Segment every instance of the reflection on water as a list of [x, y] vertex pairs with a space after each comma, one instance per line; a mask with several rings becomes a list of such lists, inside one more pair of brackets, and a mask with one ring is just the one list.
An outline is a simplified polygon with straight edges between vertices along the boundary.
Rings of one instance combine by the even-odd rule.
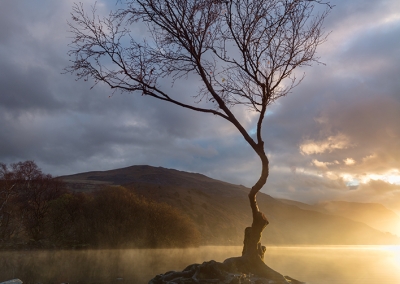
[[352, 284], [357, 283], [374, 284], [378, 283], [383, 284], [391, 284], [400, 283], [400, 246], [330, 246], [326, 247], [304, 247], [294, 248], [294, 247], [270, 249], [270, 253], [266, 262], [271, 264], [276, 270], [311, 284]]
[[[157, 274], [166, 272], [170, 270], [181, 270], [190, 264], [211, 260], [222, 261], [228, 257], [241, 255], [241, 247], [201, 247], [196, 249], [112, 250], [63, 251], [35, 251], [13, 252], [0, 252], [0, 282], [14, 278], [20, 278], [25, 283], [145, 283]], [[283, 274], [293, 277], [311, 284], [351, 284], [355, 283], [372, 284], [391, 284], [400, 283], [400, 246], [326, 246], [322, 247], [268, 247], [265, 260], [269, 266]]]

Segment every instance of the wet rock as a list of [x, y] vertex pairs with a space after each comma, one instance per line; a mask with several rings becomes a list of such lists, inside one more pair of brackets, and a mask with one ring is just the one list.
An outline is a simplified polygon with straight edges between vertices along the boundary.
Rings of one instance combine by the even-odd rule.
[[234, 271], [228, 266], [226, 264], [213, 261], [205, 262], [201, 264], [193, 264], [187, 267], [182, 271], [179, 272], [175, 271], [171, 271], [158, 275], [150, 280], [148, 284], [214, 284], [289, 284], [298, 284], [302, 283], [290, 277], [286, 276], [280, 281], [264, 278], [250, 273], [246, 274]]
[[23, 282], [19, 279], [11, 279], [13, 280], [9, 280], [4, 282], [0, 282], [0, 284], [22, 284]]

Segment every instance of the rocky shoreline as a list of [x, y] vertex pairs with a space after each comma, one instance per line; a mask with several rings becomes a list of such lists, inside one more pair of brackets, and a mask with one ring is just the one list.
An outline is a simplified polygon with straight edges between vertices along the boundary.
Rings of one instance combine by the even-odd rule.
[[222, 263], [211, 260], [212, 261], [204, 262], [201, 264], [194, 264], [190, 265], [180, 272], [175, 271], [171, 271], [158, 275], [149, 281], [148, 284], [223, 284], [306, 284], [301, 282], [288, 276], [283, 276], [281, 280], [274, 280], [261, 277], [251, 273], [245, 274], [229, 266], [225, 262]]

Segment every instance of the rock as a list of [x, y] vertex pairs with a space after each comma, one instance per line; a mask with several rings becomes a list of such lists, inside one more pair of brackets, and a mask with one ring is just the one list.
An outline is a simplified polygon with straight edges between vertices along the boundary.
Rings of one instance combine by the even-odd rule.
[[149, 281], [148, 284], [209, 284], [260, 284], [297, 284], [304, 283], [287, 276], [286, 276], [280, 281], [264, 278], [251, 273], [247, 274], [241, 273], [236, 271], [232, 271], [226, 264], [213, 261], [205, 262], [201, 264], [193, 264], [187, 267], [182, 272], [171, 271], [158, 275]]
[[11, 279], [13, 280], [9, 280], [4, 282], [0, 282], [0, 284], [21, 284], [24, 282], [19, 279]]

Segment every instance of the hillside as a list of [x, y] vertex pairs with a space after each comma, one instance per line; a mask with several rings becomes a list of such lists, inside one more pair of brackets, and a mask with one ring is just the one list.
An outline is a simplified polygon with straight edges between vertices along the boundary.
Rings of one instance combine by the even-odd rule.
[[341, 216], [355, 221], [364, 223], [371, 227], [383, 232], [388, 232], [400, 236], [400, 217], [394, 212], [381, 204], [375, 203], [364, 203], [341, 201], [335, 201], [323, 202], [312, 205], [290, 200], [280, 199], [279, 200], [287, 204], [294, 205], [302, 209], [314, 211], [332, 215]]
[[[247, 195], [249, 189], [243, 186], [235, 185], [209, 178], [203, 175], [158, 167], [142, 166], [134, 166], [125, 168], [107, 171], [96, 171], [61, 177], [68, 185], [70, 189], [77, 191], [95, 190], [104, 185], [123, 185], [148, 198], [167, 203], [177, 208], [194, 220], [202, 234], [203, 244], [228, 244], [241, 245], [243, 238], [244, 228], [250, 225], [252, 220]], [[257, 197], [259, 206], [271, 223], [263, 232], [263, 243], [276, 245], [293, 244], [398, 244], [400, 239], [390, 234], [381, 232], [363, 223], [354, 221], [344, 217], [301, 208], [295, 204], [280, 201], [266, 194], [260, 192]]]
[[367, 224], [373, 228], [377, 229], [384, 232], [390, 232], [399, 236], [400, 236], [400, 218], [398, 215], [381, 204], [375, 203], [362, 203], [339, 201], [332, 201], [316, 204], [316, 206], [324, 212], [331, 214], [348, 217], [350, 219]]

